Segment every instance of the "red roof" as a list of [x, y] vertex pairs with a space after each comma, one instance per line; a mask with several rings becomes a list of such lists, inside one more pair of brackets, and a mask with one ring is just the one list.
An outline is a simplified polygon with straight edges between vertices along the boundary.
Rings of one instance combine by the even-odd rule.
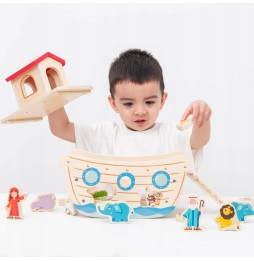
[[46, 53], [35, 60], [24, 67], [13, 74], [7, 78], [6, 79], [7, 82], [12, 80], [22, 73], [26, 71], [34, 66], [46, 58], [49, 57], [61, 63], [63, 67], [65, 64], [65, 60], [64, 60], [57, 56], [49, 52]]

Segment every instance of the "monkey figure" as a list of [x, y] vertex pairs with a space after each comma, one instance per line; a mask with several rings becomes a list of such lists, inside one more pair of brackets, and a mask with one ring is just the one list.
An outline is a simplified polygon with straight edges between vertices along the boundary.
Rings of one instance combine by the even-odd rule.
[[160, 205], [160, 201], [162, 194], [159, 192], [149, 192], [147, 195], [146, 200], [147, 198], [148, 206], [152, 206], [153, 207], [158, 206]]

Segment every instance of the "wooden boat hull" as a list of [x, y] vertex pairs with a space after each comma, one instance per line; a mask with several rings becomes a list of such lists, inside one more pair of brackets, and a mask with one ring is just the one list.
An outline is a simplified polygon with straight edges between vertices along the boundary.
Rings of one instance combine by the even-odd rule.
[[[133, 211], [133, 214], [129, 218], [155, 218], [165, 216], [174, 210], [181, 191], [185, 176], [188, 171], [189, 165], [188, 158], [184, 153], [178, 152], [173, 152], [161, 155], [154, 156], [134, 157], [119, 157], [107, 155], [99, 155], [79, 150], [75, 150], [63, 157], [62, 162], [66, 175], [69, 192], [75, 209], [81, 214], [91, 217], [103, 217], [96, 211], [96, 204], [104, 202], [113, 204], [122, 201], [126, 202]], [[104, 190], [111, 192], [108, 197], [94, 198], [94, 192]]]

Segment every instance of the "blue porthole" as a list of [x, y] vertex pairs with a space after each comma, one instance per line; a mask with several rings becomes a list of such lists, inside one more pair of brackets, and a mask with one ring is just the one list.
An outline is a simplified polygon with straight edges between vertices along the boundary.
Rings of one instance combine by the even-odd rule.
[[88, 168], [84, 170], [82, 174], [82, 179], [85, 184], [89, 186], [93, 186], [99, 183], [100, 179], [100, 172], [95, 168]]
[[168, 186], [170, 182], [170, 178], [169, 174], [165, 171], [158, 171], [154, 173], [152, 177], [152, 182], [154, 187], [159, 189], [163, 189], [167, 187], [168, 187]]
[[132, 189], [134, 187], [135, 183], [135, 179], [134, 175], [128, 172], [123, 172], [125, 173], [121, 173], [118, 177], [117, 180], [117, 184], [120, 189], [124, 191], [128, 191]]

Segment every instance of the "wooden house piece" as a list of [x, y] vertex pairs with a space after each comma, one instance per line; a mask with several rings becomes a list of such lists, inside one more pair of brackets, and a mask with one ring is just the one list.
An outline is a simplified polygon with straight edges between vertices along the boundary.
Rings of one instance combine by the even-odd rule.
[[4, 123], [12, 123], [41, 120], [46, 115], [47, 115], [84, 94], [89, 93], [93, 87], [87, 86], [69, 86], [63, 68], [65, 61], [59, 57], [49, 52], [47, 52], [15, 73], [5, 79], [7, 82], [11, 81], [19, 108], [19, 110], [1, 121]]

